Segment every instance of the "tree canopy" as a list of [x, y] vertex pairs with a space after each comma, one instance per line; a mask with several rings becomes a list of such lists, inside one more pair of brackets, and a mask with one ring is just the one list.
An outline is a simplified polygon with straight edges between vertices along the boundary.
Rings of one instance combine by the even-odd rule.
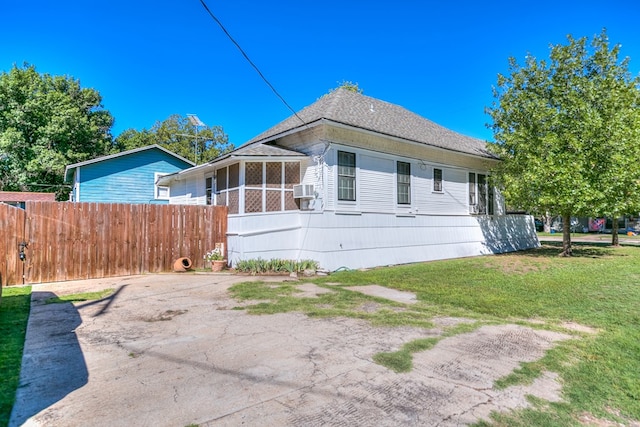
[[504, 195], [511, 205], [539, 213], [551, 212], [563, 217], [563, 254], [571, 255], [570, 218], [575, 215], [595, 216], [604, 215], [618, 216], [640, 209], [640, 161], [640, 139], [639, 80], [630, 76], [627, 59], [619, 61], [620, 45], [610, 46], [605, 30], [588, 44], [587, 38], [575, 39], [568, 35], [568, 45], [552, 45], [549, 61], [537, 59], [529, 54], [521, 67], [514, 58], [509, 58], [509, 75], [499, 74], [492, 107], [486, 109], [493, 122], [490, 126], [493, 131], [495, 142], [488, 148], [503, 160], [493, 171], [494, 177], [502, 186]]
[[82, 88], [78, 80], [67, 76], [53, 76], [39, 73], [33, 65], [25, 64], [21, 67], [14, 65], [11, 71], [0, 73], [0, 188], [5, 191], [56, 191], [59, 198], [64, 198], [68, 191], [63, 185], [65, 166], [110, 153], [113, 148], [111, 132], [113, 118], [109, 112], [103, 108], [101, 95], [95, 89]]
[[185, 116], [175, 114], [162, 121], [156, 122], [150, 130], [144, 129], [140, 131], [133, 129], [128, 129], [123, 132], [115, 139], [116, 145], [120, 151], [127, 150], [153, 144], [158, 144], [177, 154], [198, 164], [207, 162], [220, 155], [233, 149], [233, 145], [229, 143], [227, 134], [225, 134], [221, 126], [198, 128]]

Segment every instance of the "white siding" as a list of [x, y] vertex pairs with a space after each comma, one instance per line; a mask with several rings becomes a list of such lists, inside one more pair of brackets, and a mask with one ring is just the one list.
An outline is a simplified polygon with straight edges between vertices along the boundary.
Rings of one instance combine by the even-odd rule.
[[198, 176], [186, 178], [182, 180], [171, 182], [170, 189], [170, 198], [169, 203], [172, 204], [199, 205], [206, 205], [205, 180], [204, 176], [198, 175]]
[[536, 235], [532, 217], [520, 215], [495, 217], [481, 216], [445, 216], [417, 215], [413, 217], [399, 217], [394, 214], [375, 214], [347, 215], [330, 212], [296, 212], [288, 213], [240, 216], [229, 219], [229, 255], [232, 262], [242, 259], [260, 258], [311, 259], [318, 261], [323, 269], [334, 271], [341, 267], [360, 268], [498, 253], [537, 247], [539, 243]]
[[[431, 163], [423, 160], [406, 158], [345, 147], [333, 146], [331, 152], [331, 156], [326, 156], [327, 163], [325, 167], [326, 192], [325, 209], [329, 211], [338, 211], [382, 213], [451, 215], [468, 215], [468, 170]], [[336, 188], [337, 176], [336, 158], [338, 149], [356, 153], [356, 203], [338, 201]], [[396, 184], [396, 161], [408, 162], [411, 166], [411, 205], [397, 205]], [[443, 192], [433, 192], [433, 168], [441, 168], [443, 175]]]
[[395, 173], [394, 161], [387, 158], [377, 157], [369, 155], [360, 155], [356, 163], [359, 169], [356, 186], [357, 190], [357, 204], [361, 212], [379, 212], [390, 213], [395, 211]]

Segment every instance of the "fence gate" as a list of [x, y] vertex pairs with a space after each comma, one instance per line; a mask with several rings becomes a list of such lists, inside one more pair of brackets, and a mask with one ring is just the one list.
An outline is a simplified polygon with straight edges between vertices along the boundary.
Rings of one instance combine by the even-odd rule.
[[25, 253], [24, 249], [26, 244], [25, 231], [26, 214], [24, 210], [19, 208], [2, 203], [0, 203], [0, 285], [2, 286], [25, 283], [25, 262], [21, 260], [20, 253]]

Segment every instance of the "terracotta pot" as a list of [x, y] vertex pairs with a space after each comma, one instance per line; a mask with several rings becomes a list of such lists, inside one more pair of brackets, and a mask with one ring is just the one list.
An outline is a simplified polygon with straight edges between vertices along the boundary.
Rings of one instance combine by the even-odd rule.
[[215, 261], [211, 261], [211, 267], [212, 271], [217, 272], [222, 271], [226, 266], [226, 260], [213, 260]]
[[173, 270], [176, 272], [182, 272], [186, 271], [191, 268], [192, 264], [191, 260], [186, 257], [182, 257], [175, 260], [173, 266]]

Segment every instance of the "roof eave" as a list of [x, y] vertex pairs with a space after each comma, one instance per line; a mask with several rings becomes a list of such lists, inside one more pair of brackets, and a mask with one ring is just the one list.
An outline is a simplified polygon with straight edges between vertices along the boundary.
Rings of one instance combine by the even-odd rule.
[[365, 132], [374, 135], [382, 136], [402, 142], [414, 144], [420, 146], [424, 146], [439, 150], [454, 152], [462, 155], [497, 160], [499, 159], [487, 151], [486, 155], [471, 153], [465, 151], [442, 147], [424, 142], [406, 138], [383, 132], [373, 130], [363, 127], [361, 127], [331, 119], [322, 119], [324, 123], [337, 127], [356, 130], [360, 132]]
[[160, 185], [167, 185], [172, 182], [181, 180], [193, 176], [223, 167], [229, 164], [241, 161], [249, 160], [253, 161], [257, 159], [268, 159], [272, 161], [284, 161], [301, 160], [307, 157], [309, 157], [302, 153], [299, 155], [239, 155], [227, 154], [201, 165], [171, 174], [159, 177], [157, 183]]

